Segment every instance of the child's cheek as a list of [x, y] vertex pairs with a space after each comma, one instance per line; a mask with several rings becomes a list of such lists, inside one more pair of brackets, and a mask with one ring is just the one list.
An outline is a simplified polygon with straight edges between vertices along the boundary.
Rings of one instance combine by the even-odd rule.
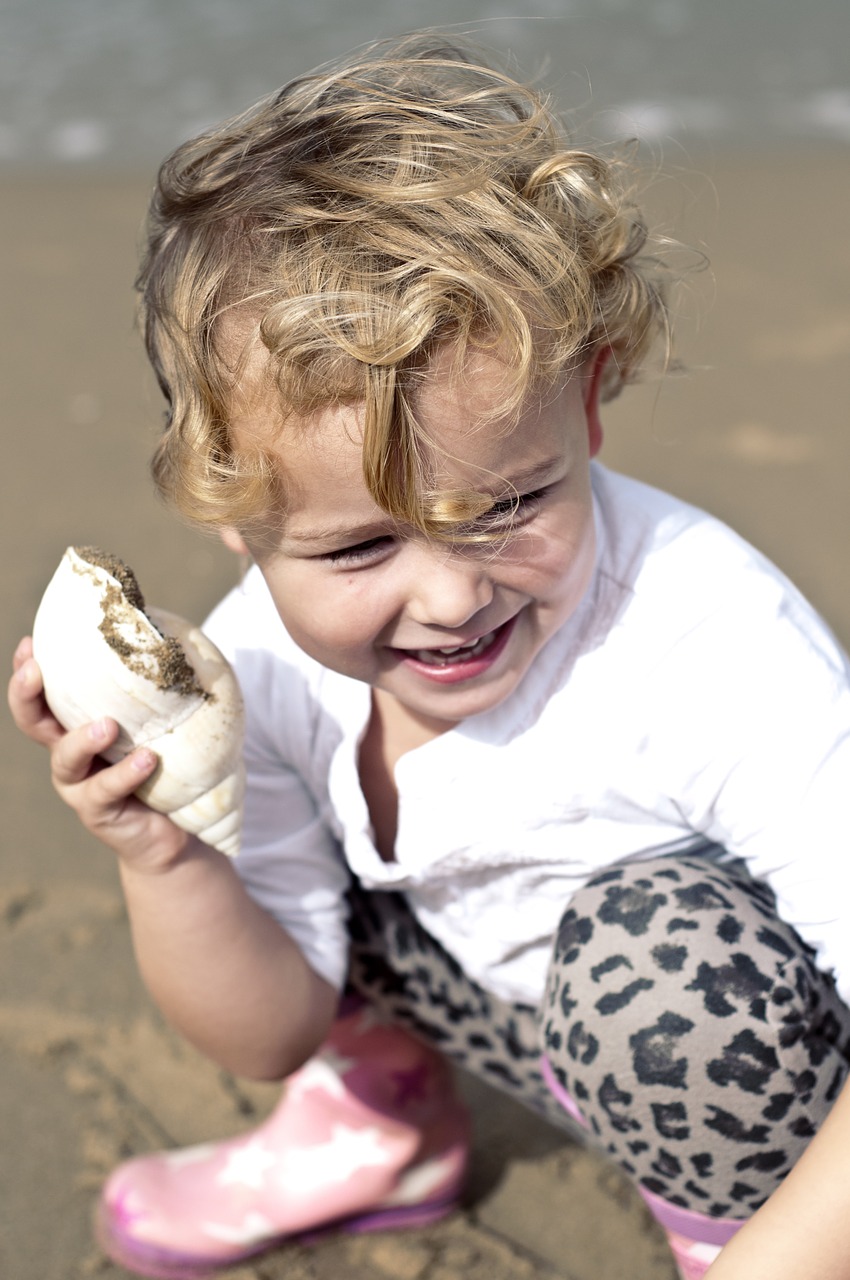
[[523, 567], [529, 578], [529, 586], [543, 595], [553, 592], [558, 593], [583, 581], [592, 570], [596, 545], [595, 531], [592, 520], [578, 522], [553, 522], [536, 530], [518, 561], [518, 567]]
[[332, 582], [311, 583], [309, 589], [302, 587], [298, 594], [294, 608], [281, 611], [287, 627], [296, 643], [309, 654], [325, 665], [352, 675], [372, 650], [380, 627], [377, 608], [359, 580], [363, 575], [334, 575]]

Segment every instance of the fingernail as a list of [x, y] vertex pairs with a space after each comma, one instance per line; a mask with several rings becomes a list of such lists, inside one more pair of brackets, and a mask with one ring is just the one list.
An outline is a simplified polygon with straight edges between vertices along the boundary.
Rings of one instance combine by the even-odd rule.
[[105, 721], [102, 719], [92, 723], [89, 727], [89, 734], [92, 740], [96, 742], [103, 742], [107, 736], [107, 729]]
[[157, 757], [153, 751], [143, 748], [134, 752], [131, 758], [131, 762], [133, 766], [137, 771], [147, 773], [156, 762]]
[[34, 662], [29, 658], [15, 673], [15, 681], [20, 685], [25, 687], [32, 682], [34, 675]]

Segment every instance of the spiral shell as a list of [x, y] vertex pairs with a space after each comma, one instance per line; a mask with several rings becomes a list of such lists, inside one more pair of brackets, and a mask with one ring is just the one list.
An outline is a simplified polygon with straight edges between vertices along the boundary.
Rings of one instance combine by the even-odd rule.
[[119, 738], [103, 756], [113, 764], [135, 747], [146, 746], [157, 754], [160, 764], [136, 793], [149, 806], [168, 815], [176, 824], [232, 857], [238, 853], [244, 790], [242, 755], [245, 713], [237, 680], [226, 659], [198, 628], [175, 614], [146, 607], [132, 571], [117, 558], [93, 548], [68, 548], [42, 598], [33, 627], [33, 651], [42, 673], [47, 704], [66, 730], [108, 715], [120, 725]]

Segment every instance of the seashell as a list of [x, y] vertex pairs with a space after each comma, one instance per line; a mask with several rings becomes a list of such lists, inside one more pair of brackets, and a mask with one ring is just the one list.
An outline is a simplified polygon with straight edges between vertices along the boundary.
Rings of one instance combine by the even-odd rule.
[[68, 547], [42, 599], [33, 626], [33, 652], [42, 672], [47, 703], [59, 722], [68, 730], [106, 715], [118, 721], [121, 735], [103, 757], [114, 764], [136, 746], [147, 746], [159, 756], [158, 769], [135, 793], [152, 808], [167, 814], [176, 824], [232, 857], [238, 854], [244, 790], [242, 755], [244, 716], [242, 698], [234, 672], [217, 648], [196, 626], [168, 611], [146, 607], [133, 572], [117, 558], [91, 547]]

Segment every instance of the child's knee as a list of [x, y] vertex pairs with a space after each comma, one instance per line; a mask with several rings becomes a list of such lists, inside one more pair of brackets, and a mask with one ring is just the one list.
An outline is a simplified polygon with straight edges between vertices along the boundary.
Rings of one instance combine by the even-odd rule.
[[771, 893], [739, 871], [697, 854], [620, 864], [589, 880], [562, 919], [553, 954], [543, 1020], [545, 1050], [560, 1083], [574, 1097], [592, 1130], [620, 1162], [658, 1192], [697, 1201], [722, 1167], [724, 1190], [713, 1190], [735, 1209], [733, 1191], [749, 1206], [793, 1163], [825, 1114], [847, 1070], [850, 1017], [796, 935], [777, 916]]

